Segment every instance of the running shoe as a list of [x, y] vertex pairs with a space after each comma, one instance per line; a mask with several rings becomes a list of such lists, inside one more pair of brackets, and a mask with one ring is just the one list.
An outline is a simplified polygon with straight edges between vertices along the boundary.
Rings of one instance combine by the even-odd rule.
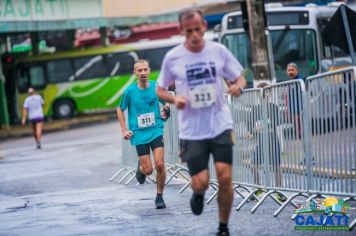
[[230, 234], [229, 235], [229, 230], [227, 229], [222, 231], [220, 230], [218, 231], [216, 235], [219, 236], [229, 236]]
[[140, 171], [140, 161], [138, 161], [138, 164], [136, 172], [136, 177], [137, 181], [141, 184], [144, 184], [145, 183], [146, 175], [142, 174]]
[[155, 201], [156, 209], [162, 209], [166, 208], [166, 205], [164, 201], [162, 196], [156, 196], [156, 197]]
[[192, 209], [193, 214], [198, 215], [200, 215], [202, 213], [204, 204], [204, 195], [200, 194], [193, 193], [193, 194], [190, 201], [191, 211]]
[[258, 190], [255, 194], [258, 198], [263, 192], [262, 190]]
[[254, 195], [250, 196], [249, 200], [251, 201], [255, 200], [258, 201], [258, 199], [254, 197], [256, 196], [257, 197], [258, 197], [264, 192], [262, 190], [258, 190], [255, 194], [255, 196]]
[[276, 196], [277, 200], [279, 200], [280, 202], [284, 202], [288, 199], [286, 197], [281, 194], [277, 193]]

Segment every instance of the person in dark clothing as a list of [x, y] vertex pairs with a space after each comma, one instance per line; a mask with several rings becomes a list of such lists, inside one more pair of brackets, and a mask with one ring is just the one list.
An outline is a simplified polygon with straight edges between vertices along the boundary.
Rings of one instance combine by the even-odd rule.
[[[255, 184], [260, 185], [259, 174], [259, 170], [262, 164], [264, 164], [265, 158], [263, 155], [263, 145], [268, 145], [268, 154], [269, 152], [268, 163], [273, 173], [275, 178], [275, 187], [281, 187], [281, 170], [280, 166], [281, 162], [281, 158], [280, 145], [277, 134], [277, 127], [280, 123], [279, 114], [279, 109], [277, 105], [273, 103], [267, 102], [267, 113], [263, 114], [263, 108], [261, 103], [253, 107], [250, 121], [250, 125], [248, 125], [249, 134], [250, 138], [254, 138], [257, 144], [255, 151], [253, 155], [252, 167], [254, 179]], [[277, 193], [276, 198], [281, 201], [285, 201], [286, 199], [284, 196]], [[256, 88], [262, 88], [268, 85], [267, 83], [260, 83]], [[263, 140], [263, 131], [267, 132], [267, 140]], [[258, 191], [255, 195], [260, 195], [263, 191]], [[267, 130], [265, 131], [264, 124]]]
[[[291, 88], [291, 89], [288, 96], [288, 109], [290, 116], [294, 123], [294, 127], [296, 134], [297, 139], [301, 139], [302, 134], [301, 125], [302, 119], [301, 121], [302, 103], [301, 99], [302, 97], [300, 90], [300, 88], [299, 90], [297, 86]], [[288, 76], [290, 80], [303, 80], [299, 73], [298, 68], [296, 64], [292, 62], [287, 65], [287, 67], [286, 71]]]

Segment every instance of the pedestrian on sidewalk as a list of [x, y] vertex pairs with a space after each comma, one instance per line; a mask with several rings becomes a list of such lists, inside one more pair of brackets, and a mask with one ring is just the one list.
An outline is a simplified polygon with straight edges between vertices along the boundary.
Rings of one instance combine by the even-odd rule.
[[[232, 161], [234, 140], [232, 131], [233, 123], [231, 112], [224, 96], [225, 83], [224, 78], [228, 80], [229, 87], [227, 92], [234, 96], [239, 96], [246, 83], [242, 73], [243, 68], [233, 55], [225, 46], [215, 42], [204, 40], [203, 36], [208, 27], [201, 11], [194, 9], [189, 9], [180, 13], [179, 20], [180, 30], [185, 36], [185, 42], [170, 50], [166, 55], [163, 61], [156, 91], [159, 98], [174, 104], [178, 109], [178, 116], [180, 147], [180, 155], [183, 161], [187, 163], [192, 179], [191, 185], [193, 192], [190, 202], [192, 212], [196, 215], [200, 215], [203, 210], [205, 192], [209, 186], [209, 175], [208, 166], [210, 154], [213, 155], [219, 185], [218, 196], [219, 219], [220, 223], [217, 235], [229, 235], [228, 224], [233, 199], [232, 176]], [[175, 83], [176, 95], [174, 96], [167, 92], [168, 87]]]
[[23, 106], [22, 119], [22, 125], [26, 125], [26, 118], [28, 117], [29, 120], [31, 124], [35, 141], [36, 141], [36, 145], [37, 149], [41, 149], [42, 128], [43, 128], [44, 117], [43, 108], [44, 102], [42, 98], [39, 94], [37, 94], [34, 88], [30, 87], [28, 91], [29, 96], [26, 98]]
[[[117, 111], [118, 120], [122, 130], [122, 137], [126, 140], [130, 139], [131, 144], [136, 146], [137, 153], [139, 159], [136, 174], [137, 181], [141, 184], [145, 183], [146, 176], [152, 174], [153, 170], [150, 155], [150, 147], [153, 153], [156, 171], [157, 195], [155, 201], [156, 209], [162, 209], [167, 207], [163, 199], [163, 193], [166, 176], [164, 161], [164, 148], [163, 135], [164, 121], [170, 116], [170, 110], [168, 102], [160, 112], [159, 100], [155, 92], [156, 86], [156, 81], [149, 80], [150, 72], [149, 63], [145, 60], [138, 60], [134, 65], [134, 73], [139, 81], [131, 85], [125, 90], [122, 100]], [[126, 124], [124, 112], [128, 108], [128, 129]]]

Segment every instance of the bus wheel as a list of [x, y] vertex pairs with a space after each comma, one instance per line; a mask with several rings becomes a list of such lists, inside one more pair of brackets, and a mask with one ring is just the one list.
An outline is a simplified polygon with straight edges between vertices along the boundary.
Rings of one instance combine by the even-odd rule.
[[69, 100], [60, 100], [54, 103], [54, 117], [58, 119], [63, 118], [69, 118], [74, 116], [75, 112], [75, 106], [73, 102]]

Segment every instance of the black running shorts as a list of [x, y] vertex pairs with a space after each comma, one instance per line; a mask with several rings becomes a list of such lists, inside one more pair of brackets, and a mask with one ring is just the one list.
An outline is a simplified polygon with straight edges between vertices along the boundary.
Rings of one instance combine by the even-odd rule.
[[150, 155], [150, 146], [152, 151], [157, 148], [160, 147], [164, 147], [163, 136], [161, 135], [153, 140], [149, 143], [146, 144], [136, 145], [136, 148], [138, 156], [149, 155]]
[[180, 140], [180, 156], [183, 162], [187, 162], [187, 163], [191, 176], [195, 175], [204, 170], [208, 168], [209, 162], [209, 158], [212, 153], [214, 162], [221, 162], [229, 164], [232, 164], [233, 148], [235, 141], [233, 134], [231, 130], [226, 130], [215, 138], [202, 140]]

